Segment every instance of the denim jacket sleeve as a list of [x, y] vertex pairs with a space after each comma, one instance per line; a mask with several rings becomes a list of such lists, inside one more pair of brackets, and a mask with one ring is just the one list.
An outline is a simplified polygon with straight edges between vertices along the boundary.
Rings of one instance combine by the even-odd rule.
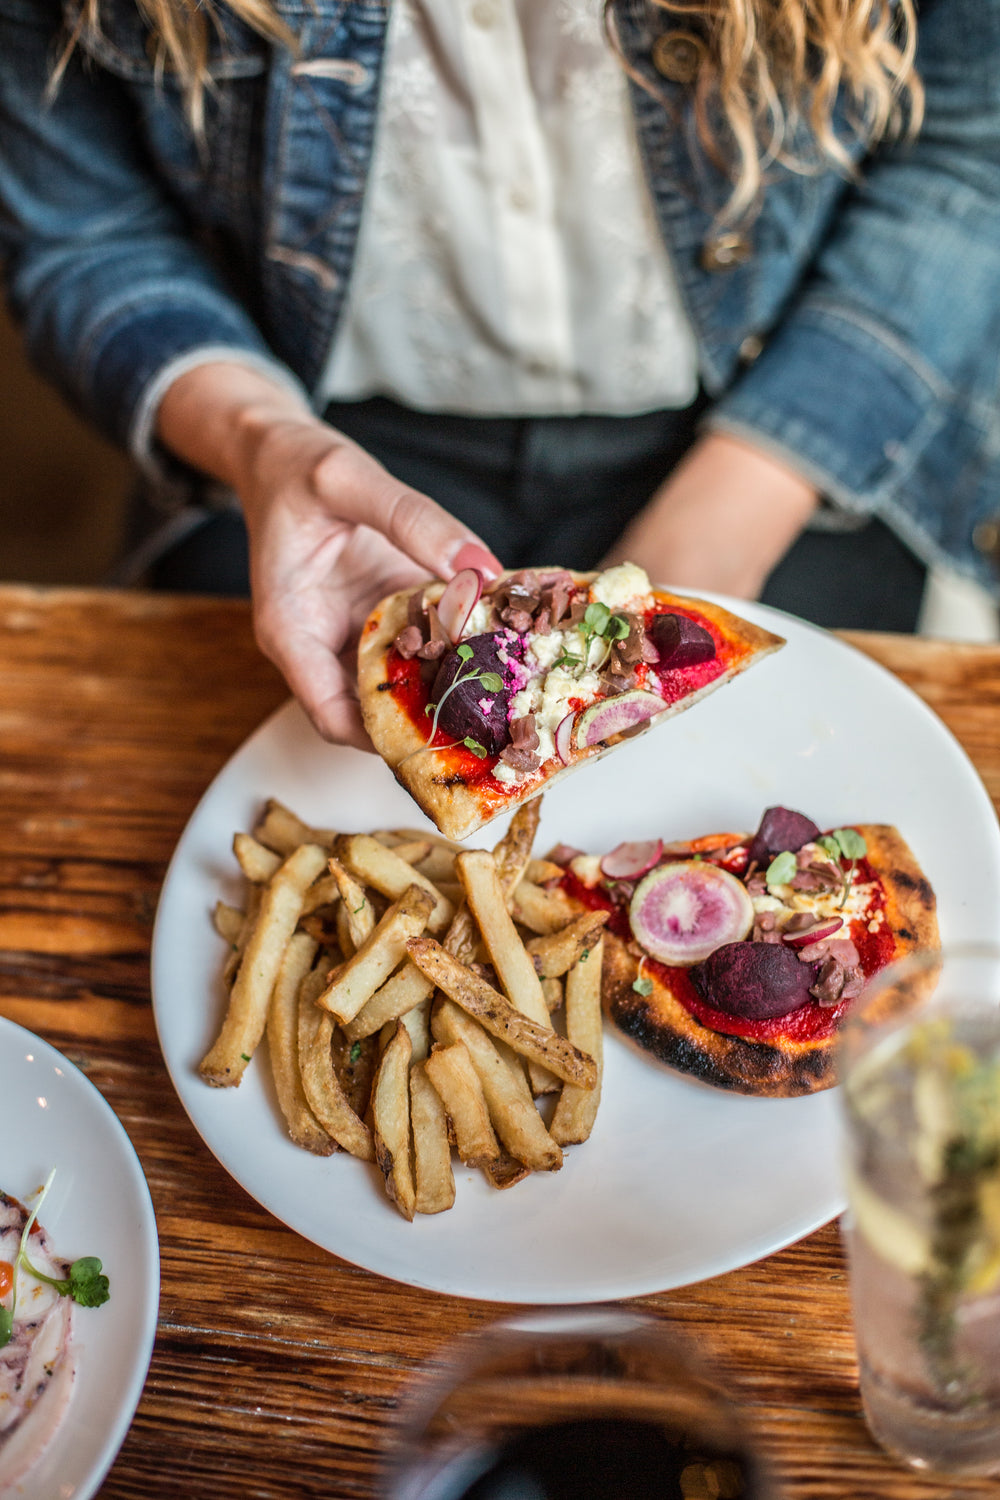
[[808, 273], [758, 359], [735, 380], [714, 408], [710, 423], [772, 450], [808, 476], [836, 503], [855, 513], [878, 513], [930, 563], [947, 561], [997, 592], [1000, 577], [983, 555], [995, 545], [1000, 496], [1000, 0], [939, 0], [922, 8], [918, 64], [926, 89], [926, 120], [916, 141], [886, 150], [869, 161], [860, 182], [845, 195]]
[[289, 383], [295, 378], [276, 358], [214, 261], [201, 252], [180, 208], [147, 165], [141, 132], [114, 77], [75, 60], [51, 103], [44, 98], [63, 17], [52, 0], [0, 0], [0, 248], [12, 311], [24, 328], [30, 356], [70, 402], [110, 437], [144, 458], [157, 401], [169, 382], [187, 365], [218, 356], [259, 364]]

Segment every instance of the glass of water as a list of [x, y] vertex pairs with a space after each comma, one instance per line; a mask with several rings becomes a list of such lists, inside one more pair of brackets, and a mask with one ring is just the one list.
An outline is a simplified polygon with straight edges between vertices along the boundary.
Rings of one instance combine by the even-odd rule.
[[404, 1402], [395, 1440], [386, 1453], [381, 1494], [385, 1500], [648, 1500], [779, 1500], [738, 1410], [687, 1347], [655, 1318], [628, 1310], [596, 1308], [552, 1310], [506, 1320], [458, 1342], [441, 1367], [418, 1380]]
[[862, 1401], [869, 1428], [881, 1445], [914, 1468], [974, 1476], [1000, 1473], [1000, 948], [983, 946], [917, 954], [877, 975], [858, 1002], [841, 1035], [840, 1072], [845, 1129], [844, 1162], [848, 1209], [844, 1220]]

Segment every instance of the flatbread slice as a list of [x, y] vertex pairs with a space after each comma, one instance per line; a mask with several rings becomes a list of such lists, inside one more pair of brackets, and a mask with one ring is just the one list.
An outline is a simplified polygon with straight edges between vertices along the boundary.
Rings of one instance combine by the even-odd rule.
[[625, 563], [598, 575], [546, 567], [505, 574], [486, 590], [458, 629], [442, 583], [389, 596], [369, 616], [359, 642], [358, 679], [362, 716], [376, 750], [438, 829], [458, 841], [532, 798], [587, 761], [600, 758], [626, 739], [687, 709], [785, 644], [784, 640], [712, 602], [651, 588], [643, 571]]
[[[853, 997], [828, 1006], [811, 1003], [785, 1016], [754, 1022], [717, 1013], [698, 996], [687, 969], [653, 962], [629, 930], [626, 911], [619, 909], [606, 930], [601, 993], [605, 1012], [621, 1032], [668, 1067], [715, 1086], [745, 1094], [784, 1097], [809, 1094], [835, 1085], [836, 1034]], [[849, 935], [856, 946], [863, 979], [917, 949], [938, 948], [939, 936], [934, 892], [907, 843], [893, 825], [854, 825], [868, 847], [854, 880], [855, 897], [840, 938]], [[596, 894], [576, 888], [580, 905], [596, 905]]]

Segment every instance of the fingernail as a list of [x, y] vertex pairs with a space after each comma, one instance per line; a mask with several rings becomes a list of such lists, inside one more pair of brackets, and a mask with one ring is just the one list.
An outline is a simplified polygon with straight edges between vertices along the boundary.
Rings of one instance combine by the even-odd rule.
[[495, 578], [501, 570], [501, 565], [492, 553], [480, 544], [472, 542], [465, 542], [452, 559], [452, 566], [455, 572], [465, 568], [473, 568], [484, 574], [487, 579]]

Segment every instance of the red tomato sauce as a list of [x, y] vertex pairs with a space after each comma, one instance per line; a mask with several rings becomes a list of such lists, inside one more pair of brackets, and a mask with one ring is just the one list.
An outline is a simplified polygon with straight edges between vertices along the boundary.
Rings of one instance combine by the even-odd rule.
[[11, 1290], [13, 1283], [13, 1273], [14, 1269], [12, 1263], [5, 1261], [0, 1261], [0, 1298], [5, 1297]]

